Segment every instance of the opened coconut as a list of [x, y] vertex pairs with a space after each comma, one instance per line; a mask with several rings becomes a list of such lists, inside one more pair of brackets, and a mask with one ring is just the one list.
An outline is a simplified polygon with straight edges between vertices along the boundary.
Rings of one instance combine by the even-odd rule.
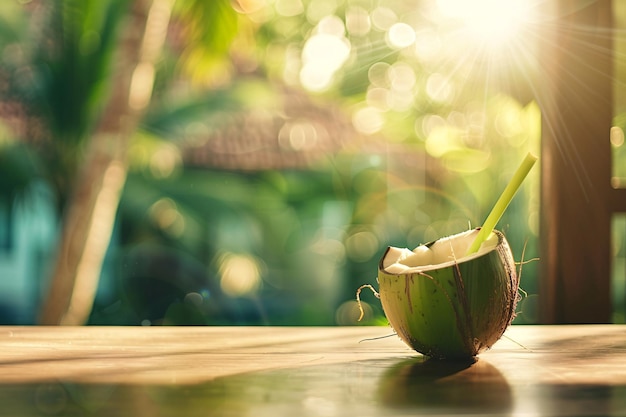
[[505, 237], [500, 231], [493, 230], [475, 252], [469, 249], [481, 229], [474, 229], [418, 246], [413, 250], [389, 247], [380, 261], [378, 271], [379, 295], [387, 319], [400, 338], [415, 350], [430, 357], [452, 359], [470, 358], [491, 347], [502, 335], [513, 319], [518, 298], [518, 278], [512, 253]]

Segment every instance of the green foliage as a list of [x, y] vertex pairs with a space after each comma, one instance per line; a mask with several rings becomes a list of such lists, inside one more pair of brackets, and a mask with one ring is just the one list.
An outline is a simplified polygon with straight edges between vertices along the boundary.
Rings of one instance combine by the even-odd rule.
[[240, 109], [244, 106], [242, 100], [232, 94], [232, 90], [214, 90], [209, 92], [203, 91], [199, 94], [195, 94], [176, 102], [164, 102], [153, 105], [142, 122], [142, 128], [149, 132], [154, 132], [160, 139], [174, 139], [183, 134], [190, 124], [198, 122], [208, 126], [217, 122], [216, 118], [225, 113], [233, 112]]
[[181, 58], [187, 71], [195, 79], [206, 79], [216, 75], [229, 62], [225, 59], [238, 28], [238, 20], [237, 15], [231, 6], [230, 0], [187, 0], [175, 2], [174, 14], [179, 20], [184, 44]]
[[40, 176], [40, 172], [39, 162], [36, 155], [25, 145], [18, 143], [11, 143], [0, 147], [0, 197], [6, 202], [10, 202], [22, 193], [34, 179]]
[[39, 84], [33, 103], [48, 120], [51, 132], [56, 141], [66, 141], [67, 151], [78, 146], [90, 132], [107, 97], [106, 92], [110, 82], [111, 60], [118, 45], [119, 24], [127, 10], [128, 4], [127, 0], [61, 0], [51, 7], [48, 18], [49, 22], [38, 35], [41, 41], [37, 43], [32, 58]]
[[23, 128], [7, 132], [14, 139], [36, 144], [32, 150], [38, 153], [39, 173], [47, 177], [62, 203], [69, 190], [72, 180], [82, 156], [82, 148], [97, 122], [109, 90], [113, 56], [118, 46], [119, 25], [127, 10], [128, 4], [126, 0], [56, 0], [43, 5], [36, 5], [29, 9], [24, 6], [0, 9], [0, 18], [11, 23], [3, 26], [0, 46], [5, 52], [0, 66], [3, 81], [8, 87], [4, 94], [21, 113]]

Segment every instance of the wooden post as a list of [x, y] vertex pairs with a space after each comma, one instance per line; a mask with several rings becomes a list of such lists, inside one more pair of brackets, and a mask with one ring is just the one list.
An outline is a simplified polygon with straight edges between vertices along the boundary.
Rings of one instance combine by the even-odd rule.
[[542, 208], [541, 233], [540, 320], [545, 323], [599, 323], [610, 322], [612, 312], [611, 299], [611, 217], [616, 195], [610, 185], [611, 173], [611, 149], [609, 136], [613, 115], [612, 5], [612, 0], [597, 0], [593, 2], [558, 0], [552, 13], [555, 18], [546, 23], [546, 30], [542, 37], [545, 84], [541, 86], [539, 97], [543, 115], [543, 129], [541, 169], [541, 200]]

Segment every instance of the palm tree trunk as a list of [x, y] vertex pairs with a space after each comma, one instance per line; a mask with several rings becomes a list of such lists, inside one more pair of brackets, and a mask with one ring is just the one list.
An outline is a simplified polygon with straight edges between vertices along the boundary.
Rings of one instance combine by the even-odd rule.
[[115, 65], [111, 96], [103, 112], [99, 126], [88, 143], [84, 161], [79, 177], [75, 179], [75, 191], [67, 204], [56, 262], [49, 290], [44, 300], [39, 317], [40, 324], [57, 325], [81, 325], [86, 323], [92, 308], [100, 276], [102, 264], [110, 241], [119, 201], [127, 176], [127, 155], [130, 138], [137, 128], [140, 119], [150, 101], [154, 80], [155, 64], [162, 48], [174, 0], [135, 0], [122, 37]]

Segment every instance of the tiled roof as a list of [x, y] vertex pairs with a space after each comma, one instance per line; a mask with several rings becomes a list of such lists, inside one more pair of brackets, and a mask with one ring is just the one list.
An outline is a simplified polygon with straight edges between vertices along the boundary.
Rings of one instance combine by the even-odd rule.
[[374, 150], [378, 141], [374, 138], [361, 134], [355, 129], [346, 113], [337, 104], [319, 102], [301, 92], [290, 91], [284, 94], [283, 104], [279, 110], [254, 110], [225, 115], [217, 129], [201, 137], [191, 137], [183, 151], [183, 159], [187, 165], [201, 166], [219, 169], [253, 171], [271, 169], [307, 169], [319, 163], [331, 155], [341, 152], [365, 152]]

